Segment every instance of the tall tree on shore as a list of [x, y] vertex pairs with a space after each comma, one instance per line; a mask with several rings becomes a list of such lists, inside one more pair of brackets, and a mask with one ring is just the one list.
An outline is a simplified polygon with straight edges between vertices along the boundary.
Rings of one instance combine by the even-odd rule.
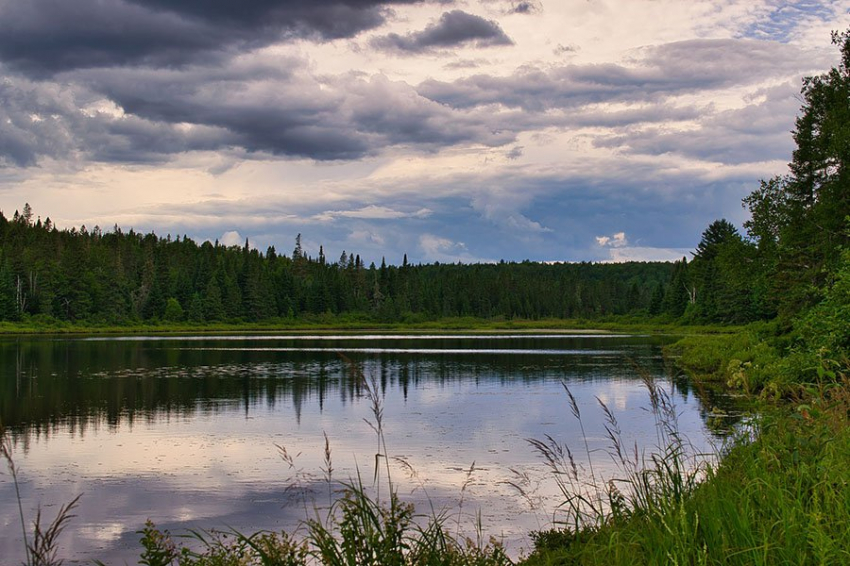
[[[790, 164], [791, 174], [780, 182], [781, 191], [766, 191], [764, 185], [758, 197], [751, 197], [748, 202], [753, 215], [752, 226], [760, 229], [782, 221], [778, 238], [776, 282], [780, 313], [789, 316], [817, 302], [825, 287], [832, 284], [840, 259], [840, 249], [849, 244], [847, 216], [850, 211], [850, 99], [850, 30], [834, 34], [832, 40], [841, 52], [840, 64], [825, 73], [804, 79], [802, 91], [803, 103], [793, 136], [797, 146]], [[772, 202], [766, 202], [766, 197], [773, 197]]]

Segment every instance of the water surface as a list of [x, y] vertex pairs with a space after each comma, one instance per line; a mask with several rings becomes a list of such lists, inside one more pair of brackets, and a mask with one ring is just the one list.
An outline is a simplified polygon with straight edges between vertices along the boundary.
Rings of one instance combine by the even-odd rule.
[[[652, 448], [659, 435], [640, 373], [664, 382], [678, 408], [679, 426], [698, 451], [707, 448], [714, 437], [705, 425], [706, 409], [684, 380], [670, 381], [660, 355], [661, 337], [549, 334], [532, 335], [391, 335], [167, 337], [20, 339], [0, 340], [0, 419], [12, 433], [25, 513], [31, 518], [40, 502], [45, 515], [53, 516], [59, 504], [83, 493], [75, 518], [63, 536], [61, 552], [71, 563], [96, 558], [110, 564], [137, 563], [139, 530], [147, 518], [177, 534], [190, 528], [295, 529], [306, 516], [322, 512], [335, 488], [324, 481], [324, 434], [330, 439], [334, 481], [348, 481], [360, 474], [368, 485], [373, 481], [377, 444], [371, 386], [380, 405], [392, 479], [403, 499], [416, 503], [419, 511], [446, 509], [461, 531], [471, 533], [479, 511], [485, 532], [498, 537], [516, 555], [528, 546], [528, 530], [549, 527], [559, 500], [542, 461], [526, 440], [549, 435], [570, 445], [581, 461], [584, 445], [579, 426], [568, 405], [564, 384], [575, 394], [597, 472], [615, 476], [600, 400], [616, 415], [626, 444]], [[20, 563], [23, 547], [13, 486], [7, 473], [0, 478], [0, 554]], [[292, 467], [281, 458], [281, 446], [293, 457]], [[386, 473], [382, 463], [380, 488], [386, 496]], [[513, 486], [522, 483], [524, 496]]]

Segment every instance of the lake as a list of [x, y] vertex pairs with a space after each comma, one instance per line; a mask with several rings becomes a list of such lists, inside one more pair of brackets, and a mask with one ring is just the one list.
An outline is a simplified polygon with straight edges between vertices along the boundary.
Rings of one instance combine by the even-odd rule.
[[[661, 346], [671, 338], [546, 332], [534, 334], [439, 335], [295, 335], [92, 338], [5, 338], [0, 344], [0, 418], [10, 432], [25, 514], [31, 522], [39, 505], [50, 520], [60, 505], [83, 493], [75, 516], [61, 537], [61, 554], [70, 564], [99, 558], [108, 564], [136, 564], [140, 550], [137, 532], [148, 518], [176, 535], [190, 529], [296, 529], [305, 517], [323, 513], [339, 483], [359, 476], [371, 487], [379, 445], [371, 389], [380, 406], [392, 481], [403, 500], [415, 502], [418, 511], [445, 510], [460, 533], [473, 534], [479, 517], [485, 534], [497, 537], [515, 557], [529, 548], [528, 531], [550, 527], [560, 498], [543, 460], [527, 440], [551, 437], [570, 446], [586, 472], [586, 437], [597, 476], [616, 477], [600, 402], [605, 403], [618, 420], [626, 446], [650, 451], [657, 444], [658, 430], [641, 373], [659, 381], [677, 407], [679, 431], [689, 439], [695, 452], [708, 452], [719, 437], [707, 424], [710, 410], [725, 401], [691, 389], [686, 379], [672, 377], [661, 356]], [[0, 554], [8, 564], [25, 560], [14, 487], [4, 461], [0, 481]], [[328, 438], [333, 466], [331, 485], [323, 478], [325, 434]], [[572, 415], [564, 385], [573, 393], [581, 414], [581, 423]], [[386, 496], [386, 470], [382, 461], [376, 496]], [[280, 456], [282, 447], [292, 460], [289, 464]]]

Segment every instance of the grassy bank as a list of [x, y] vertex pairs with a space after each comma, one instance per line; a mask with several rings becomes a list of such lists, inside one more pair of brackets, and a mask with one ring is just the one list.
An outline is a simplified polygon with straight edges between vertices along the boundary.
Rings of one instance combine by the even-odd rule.
[[758, 415], [715, 465], [705, 466], [703, 482], [682, 482], [675, 453], [651, 462], [646, 471], [628, 480], [640, 497], [627, 497], [624, 511], [610, 512], [595, 522], [576, 528], [535, 533], [536, 551], [522, 563], [526, 566], [580, 564], [850, 564], [850, 374], [848, 370], [846, 296], [836, 301], [834, 295], [810, 313], [785, 327], [775, 323], [755, 323], [730, 334], [689, 336], [667, 347], [665, 353], [688, 371], [696, 385], [718, 385], [741, 395]]
[[659, 496], [611, 518], [604, 524], [574, 531], [554, 531], [536, 534], [537, 551], [522, 564], [527, 566], [573, 564], [836, 564], [850, 564], [850, 429], [848, 419], [850, 400], [845, 387], [837, 387], [793, 411], [779, 410], [763, 416], [754, 442], [742, 442], [733, 448], [718, 467], [708, 468], [706, 479], [688, 492], [679, 493], [669, 489], [674, 480], [660, 476], [656, 488]]

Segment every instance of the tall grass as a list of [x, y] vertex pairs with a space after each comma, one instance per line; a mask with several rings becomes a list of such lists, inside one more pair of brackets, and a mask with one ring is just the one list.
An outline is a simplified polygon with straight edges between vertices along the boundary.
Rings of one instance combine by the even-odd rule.
[[[850, 390], [846, 382], [824, 388], [792, 412], [776, 410], [759, 418], [754, 434], [743, 435], [719, 462], [707, 461], [695, 467], [686, 455], [686, 447], [663, 418], [660, 423], [668, 441], [663, 450], [650, 456], [643, 471], [631, 468], [634, 458], [622, 461], [626, 472], [624, 481], [596, 486], [604, 489], [606, 506], [601, 510], [587, 505], [586, 498], [573, 496], [567, 510], [576, 518], [582, 511], [582, 521], [573, 520], [569, 529], [556, 529], [535, 533], [536, 551], [523, 563], [529, 566], [563, 564], [701, 564], [712, 565], [741, 564], [850, 564]], [[662, 415], [666, 402], [662, 393], [658, 399]], [[551, 442], [545, 442], [541, 449], [552, 451]]]
[[613, 460], [617, 471], [612, 477], [602, 476], [592, 464], [600, 456], [590, 449], [579, 405], [567, 384], [563, 383], [571, 413], [579, 425], [588, 471], [578, 464], [571, 448], [548, 435], [545, 439], [527, 439], [531, 446], [538, 452], [549, 469], [563, 500], [552, 519], [557, 529], [535, 533], [534, 537], [538, 547], [563, 545], [586, 539], [590, 535], [638, 517], [662, 517], [670, 507], [680, 504], [696, 487], [706, 473], [706, 459], [694, 449], [678, 431], [676, 410], [669, 393], [638, 367], [648, 394], [650, 410], [655, 420], [657, 449], [647, 454], [634, 446], [626, 447], [621, 429], [614, 412], [597, 396], [597, 402], [604, 417], [606, 435], [609, 443], [604, 453]]

